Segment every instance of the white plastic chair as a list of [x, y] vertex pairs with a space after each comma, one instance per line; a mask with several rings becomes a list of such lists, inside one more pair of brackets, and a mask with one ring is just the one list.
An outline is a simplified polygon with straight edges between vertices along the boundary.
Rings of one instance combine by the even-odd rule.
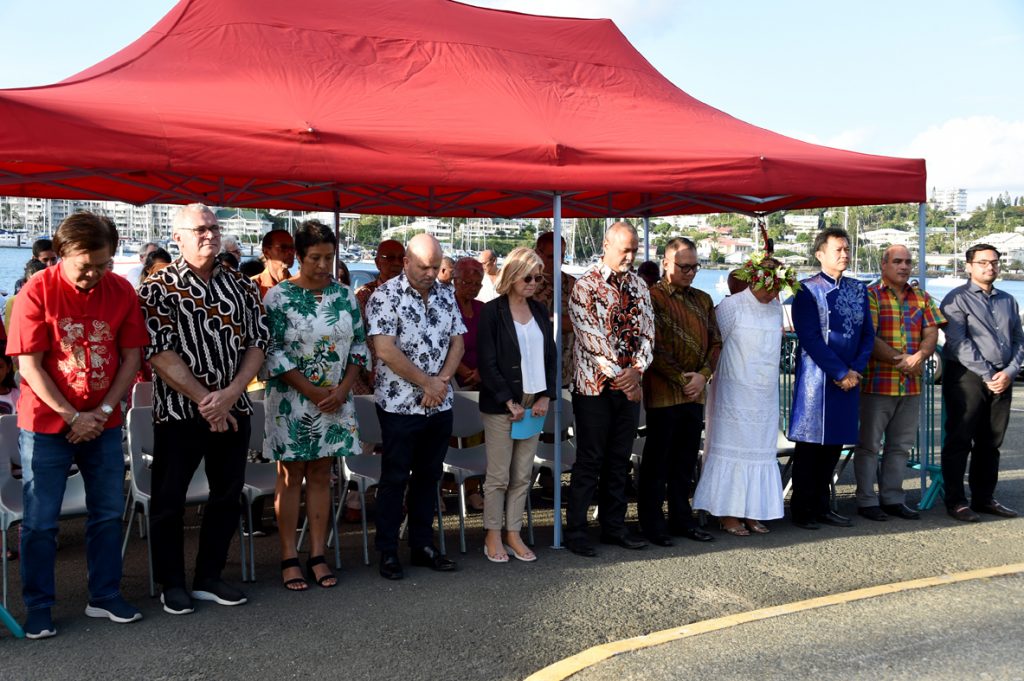
[[[132, 507], [122, 546], [122, 557], [124, 556], [131, 533], [131, 525], [137, 512], [141, 510], [144, 521], [146, 539], [149, 580], [149, 591], [151, 598], [156, 596], [153, 568], [150, 525], [150, 505], [152, 494], [152, 480], [149, 462], [145, 459], [153, 453], [154, 433], [152, 415], [152, 407], [134, 407], [128, 411], [126, 420], [128, 439], [131, 481]], [[186, 494], [185, 505], [205, 504], [209, 497], [209, 484], [201, 464], [193, 476]], [[247, 562], [245, 540], [241, 525], [241, 516], [239, 516], [239, 537], [241, 553], [241, 563], [242, 581], [247, 581]]]
[[[465, 535], [466, 501], [465, 482], [472, 477], [481, 478], [485, 475], [487, 462], [485, 445], [480, 444], [469, 447], [449, 447], [444, 460], [443, 471], [453, 476], [458, 486], [459, 494], [459, 516], [460, 550], [464, 555], [467, 551]], [[461, 444], [467, 439], [483, 432], [483, 424], [479, 409], [479, 392], [462, 391], [454, 393], [452, 437]]]
[[[554, 427], [554, 412], [556, 405], [551, 404], [535, 454], [533, 475], [534, 485], [538, 482], [541, 470], [545, 469], [549, 471], [554, 485], [561, 485], [561, 475], [571, 471], [576, 458], [575, 441], [575, 426], [572, 402], [568, 392], [563, 390], [560, 403], [561, 409], [561, 433], [556, 435]], [[527, 501], [527, 513], [528, 539], [530, 544], [534, 544], [534, 537], [532, 515], [532, 503], [528, 494]], [[554, 462], [555, 437], [561, 440], [561, 466], [559, 471], [555, 471]], [[553, 509], [558, 514], [561, 509]]]
[[130, 394], [130, 403], [131, 407], [151, 407], [153, 404], [153, 382], [143, 381], [135, 383], [132, 387]]
[[[19, 450], [18, 440], [20, 432], [17, 426], [17, 415], [12, 414], [0, 416], [0, 533], [2, 537], [3, 590], [3, 606], [7, 606], [8, 588], [7, 532], [12, 526], [22, 520], [24, 510], [22, 481], [13, 478], [11, 471], [11, 464]], [[87, 511], [84, 482], [80, 473], [69, 474], [59, 517], [64, 518], [85, 515]]]

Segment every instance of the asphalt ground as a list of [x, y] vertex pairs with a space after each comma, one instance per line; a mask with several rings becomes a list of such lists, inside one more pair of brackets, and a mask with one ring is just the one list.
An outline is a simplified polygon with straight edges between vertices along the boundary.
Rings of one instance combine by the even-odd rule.
[[[980, 524], [963, 524], [949, 518], [939, 504], [916, 521], [873, 522], [854, 517], [854, 528], [805, 531], [783, 521], [772, 522], [769, 536], [732, 537], [712, 527], [717, 541], [705, 545], [681, 539], [671, 548], [649, 547], [639, 552], [601, 545], [596, 559], [552, 549], [552, 510], [535, 494], [538, 562], [495, 565], [483, 558], [480, 514], [469, 516], [467, 555], [457, 555], [457, 519], [452, 512], [446, 519], [449, 551], [460, 561], [458, 573], [441, 574], [407, 566], [405, 581], [387, 582], [362, 563], [359, 524], [343, 525], [341, 585], [334, 589], [291, 594], [279, 584], [277, 535], [256, 539], [258, 583], [246, 585], [250, 603], [233, 608], [201, 603], [194, 615], [175, 617], [163, 613], [158, 600], [148, 598], [144, 542], [135, 535], [128, 546], [122, 592], [143, 610], [144, 620], [124, 626], [85, 617], [84, 521], [63, 522], [57, 563], [58, 605], [53, 609], [58, 637], [41, 641], [20, 641], [0, 632], [0, 679], [280, 679], [313, 677], [367, 679], [522, 679], [544, 667], [596, 645], [718, 617], [871, 586], [1024, 561], [1024, 519], [986, 519]], [[736, 631], [687, 642], [674, 656], [668, 647], [643, 654], [666, 654], [665, 671], [683, 679], [691, 668], [715, 670], [771, 633], [782, 643], [804, 631], [813, 641], [840, 636], [855, 640], [858, 621], [865, 631], [877, 626], [865, 604], [830, 608], [808, 615], [806, 630], [798, 619], [780, 618], [763, 624], [764, 631], [739, 641]], [[921, 657], [917, 643], [970, 678], [981, 678], [989, 655], [980, 644], [964, 649], [942, 643], [957, 627], [933, 628], [950, 617], [919, 590], [899, 603], [895, 628], [907, 645], [890, 647], [874, 678], [890, 678], [884, 659], [901, 664]], [[1015, 410], [1004, 446], [997, 498], [1013, 508], [1024, 509], [1024, 418]], [[992, 599], [965, 591], [954, 613], [967, 628], [1020, 626], [1013, 607], [1003, 609], [1009, 620], [987, 619]], [[839, 511], [854, 515], [852, 465], [838, 484]], [[12, 566], [10, 610], [22, 620], [17, 562]], [[822, 672], [796, 658], [787, 678], [821, 678]], [[197, 519], [190, 511], [186, 555], [194, 556]], [[231, 550], [225, 576], [237, 581], [239, 570], [237, 545]], [[917, 478], [909, 470], [906, 486], [912, 504], [920, 497]], [[996, 603], [1019, 604], [1019, 588], [1010, 587]], [[1015, 388], [1015, 404], [1024, 407], [1022, 388]], [[705, 658], [716, 661], [710, 668], [692, 666]], [[998, 671], [988, 679], [1015, 678]]]

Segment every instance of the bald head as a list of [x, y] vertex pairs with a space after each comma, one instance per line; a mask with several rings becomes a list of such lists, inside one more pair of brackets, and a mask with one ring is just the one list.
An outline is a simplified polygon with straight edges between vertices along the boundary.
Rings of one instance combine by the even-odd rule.
[[603, 247], [604, 247], [603, 263], [612, 270], [616, 272], [624, 272], [629, 270], [636, 257], [639, 245], [637, 233], [633, 227], [627, 223], [621, 222], [616, 222], [608, 228], [605, 235]]
[[478, 262], [480, 262], [483, 267], [485, 273], [492, 276], [496, 275], [498, 270], [496, 262], [497, 258], [496, 254], [490, 249], [486, 249], [481, 251], [478, 257]]
[[440, 244], [436, 238], [426, 233], [416, 234], [409, 242], [406, 249], [405, 266], [405, 273], [412, 287], [424, 295], [431, 289], [440, 269], [443, 253]]

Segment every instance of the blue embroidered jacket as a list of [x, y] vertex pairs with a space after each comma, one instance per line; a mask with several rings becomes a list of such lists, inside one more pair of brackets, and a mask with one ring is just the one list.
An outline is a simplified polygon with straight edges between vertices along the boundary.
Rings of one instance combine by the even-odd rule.
[[842, 277], [837, 281], [822, 272], [802, 281], [802, 287], [794, 299], [792, 310], [793, 323], [799, 342], [792, 408], [788, 436], [790, 440], [821, 444], [849, 444], [858, 442], [858, 427], [859, 389], [844, 391], [835, 384], [852, 369], [863, 374], [873, 347], [874, 331], [871, 320], [866, 285], [850, 277]]

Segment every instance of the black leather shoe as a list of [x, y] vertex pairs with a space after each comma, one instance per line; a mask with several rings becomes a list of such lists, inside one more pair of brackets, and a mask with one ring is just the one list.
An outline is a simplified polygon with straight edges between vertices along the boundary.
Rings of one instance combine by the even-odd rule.
[[982, 506], [972, 506], [973, 510], [979, 513], [984, 513], [998, 516], [1006, 518], [1011, 518], [1019, 516], [1018, 512], [1003, 505], [996, 500], [992, 500], [990, 503]]
[[412, 549], [410, 562], [413, 566], [422, 567], [427, 567], [435, 571], [444, 572], [457, 570], [457, 564], [431, 546], [416, 549]]
[[978, 513], [977, 513], [965, 504], [962, 504], [948, 510], [948, 514], [955, 519], [964, 522], [980, 522], [981, 519]]
[[699, 542], [709, 542], [714, 541], [714, 536], [707, 532], [698, 528], [684, 528], [672, 533], [676, 536], [687, 538]]
[[899, 504], [890, 504], [882, 505], [882, 510], [889, 515], [896, 516], [903, 519], [913, 520], [920, 519], [920, 515], [919, 512], [907, 506], [906, 504], [901, 503]]
[[626, 549], [635, 550], [646, 548], [648, 546], [648, 542], [644, 540], [625, 534], [618, 536], [602, 535], [600, 539], [602, 544], [616, 545]]
[[879, 506], [858, 507], [858, 514], [863, 517], [875, 521], [887, 521], [889, 517]]
[[851, 527], [852, 523], [849, 518], [846, 517], [832, 511], [816, 517], [816, 521], [819, 523], [839, 527]]
[[382, 577], [391, 580], [400, 580], [404, 578], [404, 572], [398, 557], [395, 553], [382, 553], [380, 561], [379, 572]]
[[803, 529], [810, 530], [820, 530], [820, 525], [813, 520], [809, 519], [803, 519], [793, 518], [792, 521], [794, 525]]
[[581, 540], [567, 542], [566, 547], [574, 554], [586, 557], [596, 557], [597, 553], [593, 545], [589, 541]]
[[660, 534], [658, 535], [651, 535], [645, 536], [648, 542], [657, 546], [664, 547], [670, 547], [674, 545], [674, 543], [670, 535], [666, 534]]

